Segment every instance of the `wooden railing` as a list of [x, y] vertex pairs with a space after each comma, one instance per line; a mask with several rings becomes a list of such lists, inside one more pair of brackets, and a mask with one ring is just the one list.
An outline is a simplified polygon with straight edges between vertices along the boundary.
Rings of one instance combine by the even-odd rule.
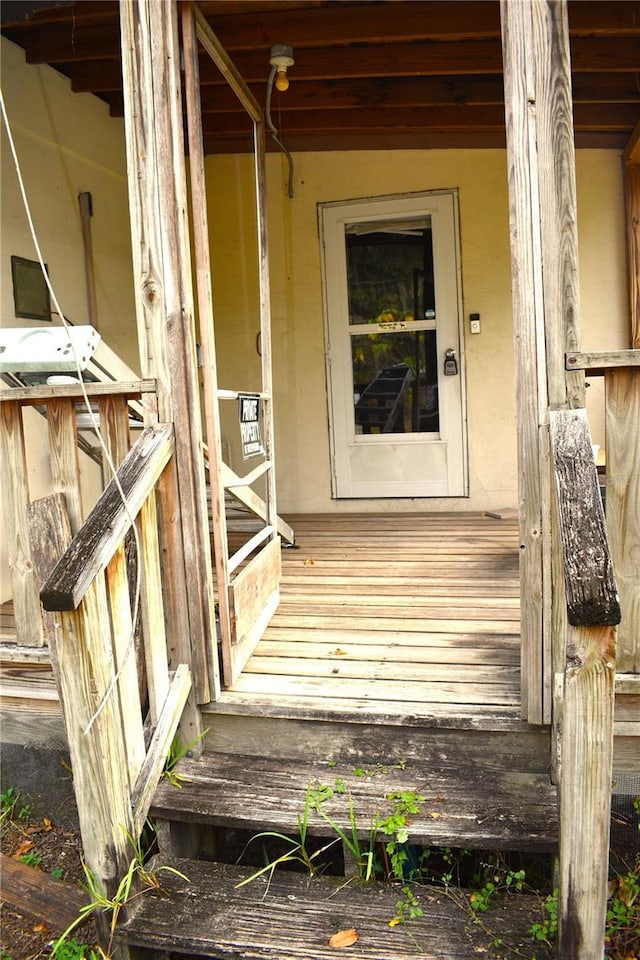
[[564, 648], [564, 671], [558, 675], [554, 721], [559, 749], [560, 840], [559, 915], [560, 956], [580, 960], [602, 960], [607, 900], [609, 833], [613, 749], [616, 649], [616, 626], [620, 621], [620, 609], [585, 409], [550, 410], [550, 428], [557, 496], [556, 552], [558, 569], [563, 572], [566, 595], [566, 617], [558, 617], [556, 641]]
[[[24, 529], [29, 531], [29, 566], [34, 583], [42, 582], [43, 630], [47, 636], [68, 738], [84, 852], [89, 868], [108, 892], [117, 883], [133, 856], [128, 837], [139, 838], [151, 800], [193, 684], [189, 662], [175, 662], [181, 612], [174, 610], [166, 548], [172, 537], [161, 537], [164, 526], [175, 523], [175, 515], [162, 516], [160, 527], [156, 509], [156, 490], [174, 485], [174, 425], [158, 425], [144, 429], [129, 451], [128, 396], [147, 387], [119, 386], [98, 401], [101, 426], [117, 470], [74, 536], [69, 507], [77, 495], [78, 473], [75, 457], [65, 466], [66, 488], [48, 496], [25, 505]], [[20, 406], [26, 403], [47, 403], [48, 420], [56, 419], [58, 433], [68, 439], [64, 449], [74, 450], [76, 396], [44, 396], [45, 387], [38, 391], [13, 391], [2, 403], [6, 449], [12, 450], [14, 464], [25, 463]], [[61, 445], [52, 446], [52, 461], [61, 459]]]

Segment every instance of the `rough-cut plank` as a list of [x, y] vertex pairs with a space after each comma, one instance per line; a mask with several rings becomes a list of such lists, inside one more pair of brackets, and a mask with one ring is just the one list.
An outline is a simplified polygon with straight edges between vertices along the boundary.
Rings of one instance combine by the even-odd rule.
[[163, 580], [158, 537], [156, 501], [155, 491], [152, 491], [141, 508], [139, 522], [139, 533], [141, 548], [139, 562], [142, 576], [141, 593], [143, 599], [142, 612], [145, 660], [148, 688], [150, 714], [152, 723], [156, 723], [169, 689], [167, 650], [162, 584]]
[[554, 457], [568, 616], [570, 625], [614, 625], [620, 622], [620, 609], [606, 534], [604, 515], [593, 457], [586, 410], [550, 410], [550, 430]]
[[156, 384], [154, 380], [149, 379], [138, 381], [114, 382], [59, 385], [53, 386], [18, 387], [5, 391], [0, 391], [0, 405], [9, 402], [18, 401], [23, 405], [41, 405], [51, 400], [70, 399], [80, 403], [84, 399], [85, 393], [90, 398], [121, 395], [129, 398], [155, 392]]
[[[425, 797], [419, 813], [412, 816], [409, 830], [412, 841], [418, 844], [434, 843], [487, 849], [502, 848], [550, 850], [555, 848], [557, 827], [555, 790], [546, 774], [494, 770], [488, 779], [480, 767], [410, 761], [387, 766], [383, 763], [362, 764], [363, 776], [354, 772], [356, 765], [347, 760], [329, 768], [326, 763], [266, 758], [206, 754], [198, 761], [181, 761], [178, 770], [187, 779], [180, 792], [162, 781], [152, 804], [153, 815], [190, 822], [210, 822], [253, 830], [272, 829], [287, 833], [295, 832], [298, 815], [303, 815], [308, 784], [333, 786], [340, 779], [347, 793], [336, 793], [322, 804], [322, 810], [344, 828], [349, 828], [349, 793], [353, 798], [359, 835], [366, 839], [377, 816], [390, 815], [393, 804], [387, 799], [390, 793], [412, 790]], [[309, 829], [312, 835], [326, 836], [332, 833], [319, 813], [310, 812]]]
[[[71, 541], [71, 528], [64, 495], [60, 493], [56, 493], [28, 504], [27, 511], [31, 549], [36, 576], [40, 585], [44, 582]], [[49, 644], [49, 655], [54, 664], [56, 651], [55, 641], [55, 631], [60, 628], [60, 617], [54, 613], [42, 611], [42, 622]]]
[[131, 799], [134, 813], [135, 836], [139, 836], [144, 827], [153, 793], [167, 758], [172, 741], [175, 736], [187, 698], [191, 689], [191, 675], [187, 664], [181, 664], [176, 670], [161, 710], [157, 725], [154, 731], [145, 761], [141, 769], [133, 790]]
[[223, 650], [223, 659], [225, 667], [225, 678], [229, 684], [237, 677], [243, 665], [263, 633], [277, 606], [278, 600], [278, 588], [281, 568], [280, 537], [275, 537], [251, 561], [238, 575], [229, 588], [229, 594], [233, 643], [229, 651]]
[[41, 647], [45, 641], [38, 591], [39, 587], [31, 559], [27, 516], [26, 512], [29, 499], [22, 413], [18, 403], [4, 403], [0, 408], [0, 467], [4, 502], [8, 559], [11, 572], [16, 635], [18, 645]]
[[[480, 925], [470, 925], [468, 915], [448, 898], [441, 888], [415, 887], [416, 896], [424, 909], [424, 917], [391, 928], [388, 921], [397, 913], [398, 886], [379, 884], [344, 884], [344, 878], [314, 877], [278, 872], [270, 880], [267, 875], [238, 889], [238, 884], [252, 874], [248, 868], [173, 859], [170, 864], [190, 879], [184, 880], [173, 874], [162, 874], [162, 884], [170, 899], [160, 892], [140, 898], [138, 911], [120, 930], [120, 936], [130, 944], [154, 948], [163, 953], [179, 951], [201, 957], [224, 958], [242, 957], [251, 960], [334, 960], [342, 955], [351, 960], [474, 960], [487, 949], [487, 935]], [[509, 897], [490, 914], [491, 933], [518, 950], [530, 947], [528, 929], [537, 916], [532, 898]], [[356, 928], [358, 942], [341, 950], [328, 945], [329, 938], [340, 930]], [[548, 956], [545, 950], [535, 949], [540, 960]]]
[[146, 429], [125, 459], [118, 471], [121, 490], [125, 495], [127, 506], [123, 503], [121, 492], [114, 479], [110, 481], [87, 518], [86, 522], [44, 585], [41, 594], [44, 609], [56, 610], [75, 609], [88, 586], [109, 561], [173, 453], [173, 426], [165, 425]]
[[21, 913], [45, 925], [52, 933], [60, 934], [77, 918], [80, 910], [89, 900], [88, 895], [80, 890], [75, 884], [53, 878], [41, 871], [0, 853], [0, 861], [2, 877], [2, 900], [14, 907]]
[[419, 645], [374, 645], [367, 642], [367, 636], [363, 635], [361, 643], [346, 643], [337, 633], [333, 643], [318, 643], [302, 637], [299, 642], [262, 639], [248, 665], [258, 670], [260, 666], [269, 673], [271, 658], [285, 658], [290, 661], [310, 658], [330, 665], [330, 669], [339, 668], [345, 659], [351, 662], [403, 665], [411, 664], [415, 678], [417, 665], [422, 663], [429, 664], [429, 675], [433, 676], [433, 669], [443, 670], [452, 664], [476, 670], [486, 668], [492, 670], [498, 665], [506, 665], [519, 668], [519, 652], [516, 645], [483, 649], [481, 645], [459, 649], [455, 646], [432, 644], [427, 646]]
[[[350, 817], [348, 795], [352, 795], [359, 835], [366, 838], [376, 817], [386, 817], [392, 812], [391, 793], [412, 790], [425, 797], [419, 812], [411, 817], [410, 835], [413, 842], [492, 849], [554, 850], [557, 836], [556, 793], [547, 774], [494, 770], [487, 778], [481, 764], [465, 768], [459, 764], [406, 762], [386, 766], [384, 762], [362, 763], [362, 776], [355, 775], [357, 765], [347, 760], [329, 768], [326, 762], [271, 760], [267, 758], [207, 754], [199, 761], [180, 762], [179, 771], [186, 779], [181, 792], [162, 781], [155, 796], [151, 812], [157, 816], [189, 822], [209, 822], [251, 830], [272, 829], [287, 833], [295, 832], [299, 815], [303, 815], [308, 784], [335, 786], [336, 779], [343, 782], [346, 793], [336, 793], [322, 804], [322, 810], [341, 826], [348, 829]], [[320, 813], [309, 813], [309, 833], [326, 837], [330, 831]]]
[[571, 352], [566, 355], [566, 368], [572, 370], [603, 370], [609, 368], [640, 366], [640, 348], [627, 350], [592, 352]]
[[569, 628], [567, 640], [567, 668], [565, 672], [560, 773], [560, 867], [558, 911], [559, 921], [560, 957], [578, 957], [582, 960], [602, 960], [606, 916], [613, 743], [615, 653], [615, 628], [610, 626]]
[[[183, 643], [190, 646], [189, 656], [179, 656], [179, 662], [189, 659], [193, 667], [195, 699], [206, 702], [210, 695], [208, 667], [216, 667], [210, 651], [215, 649], [215, 622], [202, 449], [201, 416], [194, 333], [194, 314], [188, 234], [188, 208], [185, 176], [176, 5], [137, 0], [121, 4], [122, 63], [125, 97], [125, 128], [129, 176], [129, 200], [136, 293], [135, 297], [142, 374], [156, 376], [159, 418], [176, 425], [176, 469], [180, 494], [179, 518], [171, 517], [171, 523], [180, 527], [180, 535], [173, 538], [180, 551], [166, 555], [174, 579], [184, 584], [189, 623]], [[162, 504], [168, 518], [170, 506]], [[168, 489], [161, 487], [161, 498]]]
[[[406, 683], [415, 679], [418, 665], [414, 662], [403, 663], [397, 660], [377, 660], [373, 658], [352, 659], [351, 655], [345, 650], [341, 655], [323, 658], [283, 656], [273, 655], [266, 658], [253, 655], [246, 664], [242, 674], [263, 674], [273, 678], [273, 691], [277, 692], [279, 676], [310, 677], [352, 679], [356, 680], [367, 679]], [[440, 663], [434, 655], [424, 671], [431, 683], [436, 682], [473, 683], [475, 687], [507, 682], [517, 688], [519, 673], [519, 665], [503, 665], [494, 663], [485, 665]]]
[[607, 527], [610, 543], [612, 560], [619, 592], [622, 617], [617, 635], [618, 643], [617, 669], [621, 672], [640, 672], [640, 543], [640, 406], [640, 370], [616, 370], [607, 373], [605, 381], [606, 411], [606, 431]]
[[56, 400], [50, 402], [47, 407], [47, 417], [51, 468], [54, 490], [64, 494], [72, 532], [75, 535], [81, 527], [83, 519], [83, 511], [80, 484], [80, 469], [75, 404], [70, 400]]
[[544, 329], [540, 248], [541, 244], [537, 186], [538, 160], [535, 145], [535, 117], [529, 105], [535, 101], [532, 41], [533, 31], [531, 5], [501, 1], [500, 7], [503, 54], [509, 199], [512, 288], [518, 437], [518, 492], [520, 516], [520, 576], [522, 600], [522, 715], [532, 722], [548, 720], [548, 711], [543, 701], [543, 643], [549, 628], [550, 611], [543, 608], [543, 571], [549, 564], [547, 539], [549, 532], [546, 505], [549, 499], [548, 483], [545, 472], [547, 457], [540, 431], [546, 400], [546, 379], [543, 337]]
[[133, 827], [126, 766], [123, 761], [126, 756], [125, 733], [122, 725], [117, 688], [113, 685], [114, 665], [111, 644], [109, 614], [104, 580], [99, 576], [89, 586], [78, 610], [62, 613], [62, 628], [56, 638], [58, 673], [57, 677], [68, 736], [82, 841], [88, 866], [107, 890], [112, 889], [127, 868], [129, 853], [126, 831], [132, 834]]
[[124, 548], [120, 545], [116, 550], [105, 570], [108, 606], [111, 624], [114, 665], [118, 678], [117, 686], [122, 724], [126, 732], [125, 745], [129, 792], [136, 780], [145, 757], [143, 719], [140, 701], [135, 646], [135, 634], [132, 616]]
[[[502, 681], [476, 685], [448, 679], [441, 681], [406, 681], [385, 679], [382, 685], [388, 699], [397, 702], [433, 703], [450, 704], [453, 713], [459, 705], [489, 704], [517, 706], [518, 701], [518, 685], [513, 682]], [[371, 680], [355, 680], [332, 675], [329, 679], [301, 677], [297, 674], [286, 676], [242, 673], [230, 689], [235, 693], [269, 695], [284, 698], [292, 696], [324, 697], [329, 700], [370, 699], [374, 688]]]
[[[201, 345], [205, 427], [208, 447], [212, 452], [209, 474], [209, 488], [214, 562], [217, 582], [227, 584], [229, 577], [224, 485], [222, 479], [222, 435], [217, 395], [218, 387], [207, 208], [199, 82], [198, 46], [195, 29], [193, 3], [184, 3], [182, 7], [182, 25], [185, 86], [191, 181], [191, 212], [193, 224], [200, 337]], [[231, 644], [231, 630], [227, 590], [218, 590], [218, 623], [223, 644]], [[212, 698], [216, 699], [220, 691], [219, 670], [209, 670], [212, 687]]]
[[474, 779], [483, 771], [484, 776], [503, 775], [505, 769], [525, 773], [548, 774], [550, 734], [547, 730], [521, 723], [517, 730], [504, 729], [499, 719], [493, 729], [430, 729], [427, 735], [417, 735], [413, 727], [370, 723], [365, 717], [359, 722], [346, 723], [269, 717], [258, 715], [241, 717], [217, 712], [214, 721], [209, 723], [205, 744], [205, 753], [264, 757], [267, 753], [271, 761], [281, 759], [306, 763], [315, 762], [326, 768], [325, 777], [338, 776], [332, 764], [339, 763], [352, 771], [357, 766], [368, 769], [397, 764], [419, 764], [426, 768], [448, 768], [469, 780]]

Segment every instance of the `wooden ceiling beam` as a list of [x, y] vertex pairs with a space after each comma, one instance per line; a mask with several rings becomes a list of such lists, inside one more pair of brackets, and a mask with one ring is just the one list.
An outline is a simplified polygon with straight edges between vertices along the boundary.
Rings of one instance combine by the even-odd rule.
[[278, 42], [288, 42], [296, 48], [316, 47], [320, 38], [336, 47], [347, 46], [354, 43], [381, 44], [427, 40], [458, 40], [498, 38], [500, 34], [499, 8], [495, 0], [458, 0], [454, 5], [448, 0], [408, 0], [377, 4], [350, 3], [343, 0], [338, 4], [311, 10], [247, 15], [241, 12], [237, 15], [224, 17], [218, 15], [217, 4], [199, 4], [220, 41], [230, 50], [260, 50]]
[[[295, 79], [292, 71], [290, 90], [276, 100], [279, 109], [314, 109], [319, 106], [349, 107], [373, 105], [426, 105], [430, 103], [489, 103], [502, 102], [502, 77], [498, 75], [453, 76], [420, 78], [373, 78], [315, 81]], [[574, 73], [572, 81], [574, 102], [640, 102], [640, 89], [636, 75], [632, 73], [607, 74]], [[73, 92], [122, 92], [122, 81], [119, 60], [60, 65], [61, 71], [71, 80]], [[210, 84], [202, 88], [202, 109], [221, 111], [238, 109], [237, 98], [224, 84]], [[252, 85], [252, 91], [260, 103], [264, 100], [266, 88], [266, 76]]]
[[[10, 4], [3, 3], [0, 9], [0, 16], [3, 30], [15, 28], [34, 31], [42, 28], [42, 26], [58, 23], [66, 23], [70, 25], [74, 22], [91, 23], [97, 23], [103, 20], [114, 19], [119, 22], [119, 7], [118, 0], [91, 0], [91, 2], [75, 3], [51, 6], [34, 12], [26, 20], [24, 15], [8, 19], [7, 14]], [[29, 5], [28, 0], [20, 0], [20, 7], [26, 9]]]
[[[503, 130], [505, 121], [503, 105], [472, 106], [468, 105], [423, 106], [419, 109], [403, 108], [363, 108], [352, 110], [339, 110], [293, 111], [283, 115], [280, 131], [285, 144], [291, 134], [315, 132], [322, 133], [345, 131], [362, 132], [370, 131], [461, 130]], [[639, 111], [632, 105], [576, 105], [574, 116], [574, 128], [581, 131], [600, 132], [631, 132]], [[241, 113], [208, 114], [205, 119], [205, 131], [227, 136], [243, 135], [250, 127], [247, 118]]]
[[[357, 42], [380, 43], [426, 39], [454, 40], [492, 38], [500, 36], [498, 0], [458, 0], [454, 5], [448, 0], [397, 0], [391, 3], [345, 2], [334, 5], [287, 2], [222, 2], [218, 0], [201, 0], [199, 6], [223, 44], [229, 49], [262, 49], [282, 40], [300, 47], [317, 45], [319, 36], [330, 34], [332, 46]], [[570, 36], [635, 36], [640, 22], [640, 0], [573, 0], [569, 7]], [[44, 26], [64, 25], [70, 30], [106, 22], [119, 23], [119, 13], [117, 0], [93, 0], [70, 5], [49, 7], [34, 13], [28, 20], [18, 17], [10, 21], [3, 18], [3, 28], [34, 32]]]
[[[414, 130], [410, 132], [399, 131], [377, 132], [357, 132], [351, 131], [333, 132], [329, 135], [316, 133], [298, 133], [287, 138], [287, 146], [292, 152], [354, 150], [457, 149], [505, 149], [505, 131], [463, 131], [459, 130], [437, 131]], [[576, 147], [580, 149], [608, 149], [619, 150], [623, 148], [626, 140], [626, 133], [581, 133], [575, 135]], [[252, 137], [219, 137], [205, 135], [205, 154], [252, 152]], [[267, 143], [268, 152], [275, 152], [277, 148], [274, 143]]]

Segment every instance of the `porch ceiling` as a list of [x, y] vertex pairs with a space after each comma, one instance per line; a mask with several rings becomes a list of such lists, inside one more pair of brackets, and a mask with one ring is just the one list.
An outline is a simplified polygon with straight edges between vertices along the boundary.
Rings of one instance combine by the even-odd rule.
[[[271, 114], [290, 150], [501, 147], [505, 141], [499, 0], [356, 0], [204, 0], [199, 5], [259, 102], [264, 104], [271, 44], [288, 43], [294, 47], [295, 64], [290, 70], [291, 86], [285, 94], [274, 91]], [[640, 117], [640, 0], [569, 0], [576, 146], [623, 148]], [[52, 0], [3, 0], [1, 11], [3, 34], [25, 49], [29, 64], [48, 63], [70, 79], [75, 92], [92, 92], [106, 102], [113, 116], [123, 115], [118, 0]], [[203, 55], [201, 62], [201, 87], [206, 153], [250, 150], [250, 124], [214, 65]]]

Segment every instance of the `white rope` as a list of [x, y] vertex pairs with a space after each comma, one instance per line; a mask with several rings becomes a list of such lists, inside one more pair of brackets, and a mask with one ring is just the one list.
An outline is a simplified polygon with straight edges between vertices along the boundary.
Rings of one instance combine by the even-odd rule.
[[[47, 272], [34, 224], [17, 153], [5, 106], [3, 94], [0, 87], [0, 106], [18, 181], [20, 191], [34, 247], [52, 302], [65, 330], [70, 330]], [[73, 339], [69, 334], [69, 339], [77, 371], [85, 406], [91, 420], [91, 427], [97, 438], [119, 493], [134, 534], [137, 558], [141, 557], [141, 550], [138, 531], [128, 502], [117, 474], [117, 469], [101, 432], [99, 422], [92, 408], [84, 383], [79, 359]], [[87, 735], [111, 696], [126, 664], [135, 647], [135, 630], [139, 612], [141, 585], [140, 565], [137, 561], [134, 606], [132, 614], [132, 629], [122, 663], [112, 679], [96, 710], [84, 729], [82, 734]]]

